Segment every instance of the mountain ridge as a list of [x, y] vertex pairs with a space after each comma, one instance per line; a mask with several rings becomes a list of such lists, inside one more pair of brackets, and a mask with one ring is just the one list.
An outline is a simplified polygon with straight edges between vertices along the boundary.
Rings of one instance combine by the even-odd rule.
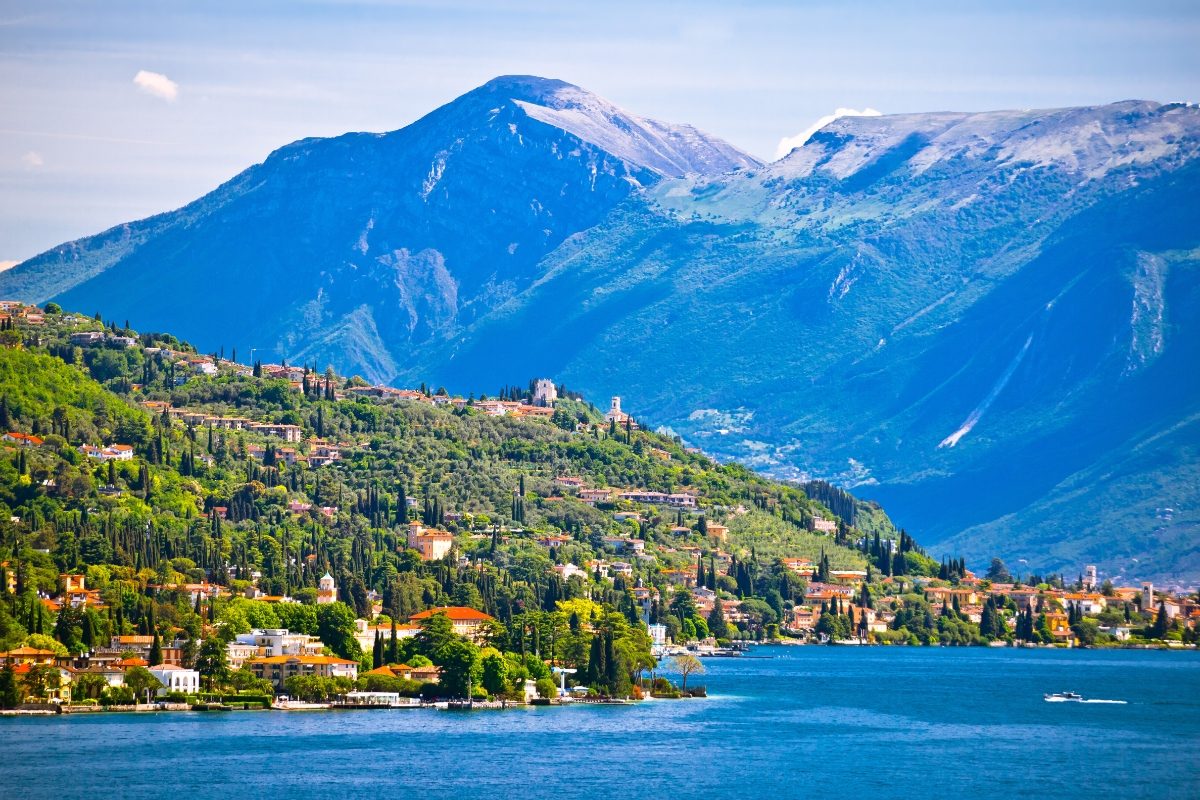
[[[216, 346], [226, 344], [393, 383], [431, 375], [451, 388], [549, 373], [595, 396], [627, 387], [651, 423], [672, 429], [709, 451], [788, 478], [822, 477], [869, 490], [934, 545], [963, 552], [972, 536], [1020, 549], [1095, 560], [1114, 571], [1157, 577], [1199, 575], [1199, 496], [1183, 419], [1200, 404], [1200, 386], [1180, 376], [1195, 349], [1200, 247], [1193, 190], [1200, 168], [1200, 112], [1195, 106], [1137, 101], [1067, 109], [839, 118], [776, 163], [746, 163], [713, 141], [655, 137], [657, 129], [570, 84], [515, 76], [490, 82], [399, 131], [295, 142], [224, 185], [220, 204], [156, 217], [120, 231], [82, 264], [86, 280], [54, 295], [64, 306], [100, 308]], [[1142, 494], [1131, 533], [1120, 509], [1065, 502], [1070, 479], [1107, 464], [1120, 476], [1112, 497]], [[1122, 457], [1138, 440], [1163, 430], [1160, 452], [1177, 454], [1174, 472]], [[66, 286], [50, 258], [0, 274], [0, 294], [19, 294], [27, 273]], [[1174, 559], [1152, 540], [1160, 525], [1149, 499], [1160, 495], [1182, 510], [1171, 518]], [[236, 303], [210, 296], [174, 297], [158, 283], [165, 274], [176, 291], [227, 285]], [[1092, 532], [1067, 548], [1039, 548], [1043, 541], [1072, 542], [1071, 527]], [[94, 245], [84, 240], [59, 248], [77, 254]], [[674, 177], [683, 163], [706, 171]]]

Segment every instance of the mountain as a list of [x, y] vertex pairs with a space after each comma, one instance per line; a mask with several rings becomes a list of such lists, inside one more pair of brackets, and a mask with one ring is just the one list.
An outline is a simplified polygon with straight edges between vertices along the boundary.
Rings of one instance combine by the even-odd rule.
[[[896, 518], [945, 551], [981, 560], [992, 553], [1014, 560], [1045, 552], [1036, 567], [1073, 570], [1097, 562], [1111, 575], [1191, 583], [1200, 575], [1194, 416], [1200, 408], [1197, 343], [1197, 151], [1200, 114], [1194, 107], [1123, 103], [1104, 107], [1033, 112], [916, 115], [838, 120], [780, 162], [739, 174], [660, 183], [641, 207], [625, 207], [549, 256], [539, 284], [476, 324], [453, 352], [434, 359], [450, 382], [487, 364], [491, 345], [543, 318], [529, 363], [587, 388], [616, 386], [618, 373], [652, 417], [708, 449], [781, 475], [830, 477], [882, 501]], [[539, 310], [553, 307], [560, 314], [546, 322]]]
[[401, 383], [430, 377], [462, 389], [549, 374], [594, 396], [623, 391], [633, 411], [720, 456], [737, 458], [778, 476], [827, 478], [884, 503], [893, 517], [943, 553], [1074, 573], [1088, 562], [1110, 576], [1190, 584], [1200, 580], [1200, 482], [1195, 449], [1200, 401], [1198, 307], [1200, 109], [1134, 100], [1089, 108], [840, 118], [784, 158], [766, 166], [692, 130], [639, 120], [568, 84], [523, 78], [494, 81], [396, 133], [300, 142], [282, 150], [190, 207], [55, 249], [0, 276], [0, 295], [107, 309], [144, 327], [174, 328], [208, 349], [231, 345]]
[[345, 364], [376, 381], [395, 378], [411, 351], [453, 333], [529, 285], [539, 260], [573, 234], [592, 226], [637, 191], [669, 177], [722, 172], [759, 163], [749, 156], [689, 126], [673, 126], [625, 113], [608, 102], [562, 81], [518, 76], [495, 79], [397, 132], [302, 140], [286, 146], [189, 206], [57, 247], [4, 273], [3, 292], [10, 296], [108, 309], [153, 328], [179, 330], [208, 344], [214, 331], [227, 332], [222, 341], [299, 361]]

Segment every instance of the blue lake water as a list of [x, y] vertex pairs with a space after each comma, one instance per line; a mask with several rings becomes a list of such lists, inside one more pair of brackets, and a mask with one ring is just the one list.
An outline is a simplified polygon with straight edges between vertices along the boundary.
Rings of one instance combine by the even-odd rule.
[[[771, 647], [754, 650], [760, 658], [706, 660], [708, 700], [648, 702], [636, 705], [459, 712], [428, 710], [341, 712], [265, 712], [77, 715], [51, 718], [0, 718], [0, 798], [169, 797], [190, 800], [269, 797], [588, 798], [663, 796], [726, 798], [1090, 798], [1200, 798], [1200, 653], [891, 648]], [[1042, 693], [1066, 690], [1128, 704], [1045, 703]]]

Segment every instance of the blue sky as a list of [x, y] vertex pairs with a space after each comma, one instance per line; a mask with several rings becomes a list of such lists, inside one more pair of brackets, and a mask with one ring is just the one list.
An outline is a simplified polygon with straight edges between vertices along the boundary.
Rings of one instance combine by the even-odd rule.
[[499, 74], [526, 73], [561, 78], [593, 90], [634, 113], [699, 126], [763, 158], [772, 157], [781, 138], [794, 135], [839, 107], [878, 109], [884, 113], [1083, 105], [1129, 98], [1200, 102], [1200, 3], [1188, 2], [783, 2], [573, 3], [353, 0], [88, 2], [0, 2], [0, 263], [21, 260], [66, 240], [172, 208], [197, 197], [289, 141], [350, 131], [395, 129]]

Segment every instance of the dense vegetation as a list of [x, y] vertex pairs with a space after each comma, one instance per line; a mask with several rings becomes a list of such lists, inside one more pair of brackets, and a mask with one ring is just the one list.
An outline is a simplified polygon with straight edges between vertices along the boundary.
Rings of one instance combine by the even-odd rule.
[[[797, 486], [767, 480], [736, 464], [720, 465], [667, 436], [607, 423], [582, 399], [560, 399], [551, 420], [485, 415], [472, 401], [461, 407], [338, 396], [361, 381], [308, 371], [298, 386], [212, 355], [216, 375], [189, 374], [187, 364], [202, 357], [173, 338], [59, 313], [0, 348], [0, 421], [5, 429], [43, 437], [41, 447], [8, 447], [0, 462], [0, 559], [13, 590], [0, 605], [0, 648], [12, 647], [39, 635], [77, 653], [122, 632], [183, 641], [186, 661], [203, 665], [217, 686], [232, 679], [199, 644], [261, 627], [282, 627], [319, 636], [332, 653], [371, 665], [424, 657], [443, 667], [466, 659], [471, 685], [493, 693], [523, 677], [545, 678], [545, 658], [577, 668], [590, 687], [623, 694], [642, 669], [653, 666], [644, 621], [662, 622], [677, 641], [710, 635], [713, 619], [697, 613], [688, 592], [674, 587], [686, 571], [727, 599], [741, 598], [742, 621], [716, 624], [722, 638], [772, 635], [791, 606], [803, 599], [806, 583], [779, 559], [807, 556], [823, 570], [871, 568], [879, 575], [937, 570], [906, 535], [899, 535], [909, 559], [842, 519], [831, 534], [814, 531], [815, 518], [839, 518]], [[425, 634], [363, 654], [352, 634], [355, 616], [386, 626], [439, 604], [471, 606], [499, 620], [482, 649], [464, 642], [460, 653]], [[337, 444], [342, 458], [321, 467], [287, 463], [285, 442], [246, 431], [183, 423], [154, 404], [301, 427], [305, 436]], [[587, 486], [697, 493], [701, 507], [696, 512], [610, 500], [589, 506], [554, 484], [562, 476], [579, 476]], [[60, 573], [83, 573], [105, 601], [105, 609], [67, 610], [54, 617], [37, 598], [58, 594]], [[441, 561], [423, 561], [405, 543], [410, 519], [454, 533], [455, 548]], [[81, 445], [131, 444], [136, 455], [128, 461], [99, 461], [81, 454]], [[208, 580], [230, 590], [214, 603], [192, 603], [182, 585]], [[338, 581], [340, 603], [316, 607], [316, 584], [327, 570]], [[111, 340], [85, 347], [70, 345], [71, 332], [106, 329]], [[632, 558], [613, 551], [615, 539], [641, 542], [652, 557]], [[264, 595], [292, 595], [301, 605], [268, 603], [243, 597], [253, 584]], [[629, 574], [603, 577], [598, 566], [629, 557]], [[708, 536], [706, 527], [720, 523], [729, 528], [725, 545]], [[580, 567], [568, 580], [553, 568], [557, 563]], [[505, 387], [500, 395], [516, 399], [527, 390]], [[564, 538], [547, 547], [537, 541], [553, 534]], [[317, 446], [310, 441], [293, 446], [303, 454]], [[654, 590], [643, 603], [637, 588]]]

